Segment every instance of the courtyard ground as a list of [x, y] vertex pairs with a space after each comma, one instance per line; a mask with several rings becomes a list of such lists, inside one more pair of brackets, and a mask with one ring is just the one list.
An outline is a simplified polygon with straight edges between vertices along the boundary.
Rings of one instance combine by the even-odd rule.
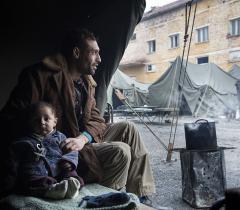
[[[143, 123], [135, 116], [128, 117], [124, 116], [114, 116], [114, 122], [125, 120], [131, 121], [135, 123], [139, 130], [142, 138], [148, 150], [156, 184], [156, 194], [150, 197], [154, 202], [155, 206], [163, 206], [170, 207], [174, 210], [192, 210], [193, 208], [182, 200], [182, 181], [180, 157], [179, 152], [173, 152], [170, 162], [166, 162], [167, 152], [156, 139]], [[210, 121], [214, 121], [216, 125], [217, 140], [218, 146], [227, 147], [235, 147], [237, 148], [224, 150], [226, 170], [226, 178], [227, 188], [240, 187], [240, 166], [239, 162], [240, 152], [240, 121], [234, 120], [222, 119], [204, 118]], [[171, 123], [168, 122], [173, 119], [169, 118], [167, 124], [164, 119], [160, 122], [156, 118], [152, 123], [148, 123], [149, 126], [160, 139], [168, 146], [169, 137], [171, 132]], [[175, 139], [174, 148], [185, 148], [186, 146], [185, 140], [184, 123], [194, 122], [198, 119], [190, 117], [179, 117], [178, 122]], [[144, 122], [148, 122], [146, 118]]]

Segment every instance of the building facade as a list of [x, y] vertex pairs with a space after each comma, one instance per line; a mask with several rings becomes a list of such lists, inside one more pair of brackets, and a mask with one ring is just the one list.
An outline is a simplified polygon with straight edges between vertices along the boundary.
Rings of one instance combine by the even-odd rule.
[[[164, 6], [152, 8], [152, 10], [144, 14], [143, 18], [136, 28], [134, 34], [129, 43], [119, 67], [123, 72], [140, 82], [147, 83], [151, 83], [158, 79], [176, 58], [178, 56], [182, 56], [184, 44], [185, 26], [186, 15], [185, 14], [185, 7], [187, 0], [180, 0]], [[200, 64], [209, 62], [214, 63], [226, 71], [230, 70], [233, 64], [240, 64], [240, 0], [197, 0], [197, 6], [195, 20], [191, 42], [189, 56], [189, 62]], [[189, 23], [188, 40], [189, 42], [191, 32], [193, 16], [196, 4], [193, 2], [191, 10], [191, 18]], [[185, 58], [187, 53], [187, 47], [186, 45]]]

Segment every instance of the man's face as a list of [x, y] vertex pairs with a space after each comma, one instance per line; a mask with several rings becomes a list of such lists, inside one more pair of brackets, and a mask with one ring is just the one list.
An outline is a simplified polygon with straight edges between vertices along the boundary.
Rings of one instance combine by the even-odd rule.
[[51, 109], [52, 108], [47, 107], [43, 107], [39, 109], [37, 114], [35, 115], [31, 121], [32, 131], [40, 135], [45, 136], [50, 133], [50, 132], [54, 130], [55, 127], [57, 122], [57, 117], [56, 119], [55, 115]]
[[82, 51], [81, 52], [80, 61], [79, 66], [82, 74], [94, 75], [99, 63], [101, 62], [101, 58], [99, 54], [99, 47], [97, 41], [88, 39], [86, 41], [86, 46], [84, 50]]

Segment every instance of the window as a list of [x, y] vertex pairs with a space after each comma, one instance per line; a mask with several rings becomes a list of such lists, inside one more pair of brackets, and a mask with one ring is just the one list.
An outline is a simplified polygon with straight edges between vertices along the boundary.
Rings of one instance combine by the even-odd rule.
[[209, 59], [208, 60], [208, 56], [204, 56], [206, 57], [201, 57], [197, 58], [197, 64], [201, 64], [208, 63]]
[[230, 35], [234, 35], [232, 36], [236, 35], [240, 35], [240, 18], [238, 18], [230, 20]]
[[170, 37], [170, 45], [171, 43], [170, 48], [175, 48], [179, 47], [179, 34], [175, 34], [168, 37]]
[[131, 38], [131, 40], [136, 40], [136, 33], [134, 33]]
[[147, 65], [146, 70], [148, 72], [154, 72], [156, 70], [156, 66], [152, 64], [148, 64], [150, 65]]
[[147, 42], [148, 44], [148, 53], [154, 53], [156, 50], [156, 44], [155, 40], [152, 40]]
[[197, 43], [207, 42], [209, 40], [208, 31], [208, 26], [207, 26], [205, 27], [204, 27], [196, 29], [197, 35]]
[[230, 51], [229, 54], [229, 61], [232, 62], [236, 62], [240, 61], [240, 50], [235, 50], [237, 51]]

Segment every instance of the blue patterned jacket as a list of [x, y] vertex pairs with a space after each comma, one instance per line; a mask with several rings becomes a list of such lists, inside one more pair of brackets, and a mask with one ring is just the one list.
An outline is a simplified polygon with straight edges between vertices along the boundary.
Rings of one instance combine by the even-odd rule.
[[61, 143], [66, 139], [65, 135], [58, 131], [54, 131], [48, 135], [44, 138], [40, 138], [39, 136], [35, 135], [31, 135], [18, 139], [12, 144], [12, 148], [14, 152], [16, 159], [18, 163], [18, 176], [22, 177], [37, 176], [50, 176], [55, 177], [61, 173], [59, 165], [60, 161], [64, 160], [70, 162], [74, 170], [77, 168], [78, 160], [78, 152], [72, 152], [64, 154], [61, 148]]

